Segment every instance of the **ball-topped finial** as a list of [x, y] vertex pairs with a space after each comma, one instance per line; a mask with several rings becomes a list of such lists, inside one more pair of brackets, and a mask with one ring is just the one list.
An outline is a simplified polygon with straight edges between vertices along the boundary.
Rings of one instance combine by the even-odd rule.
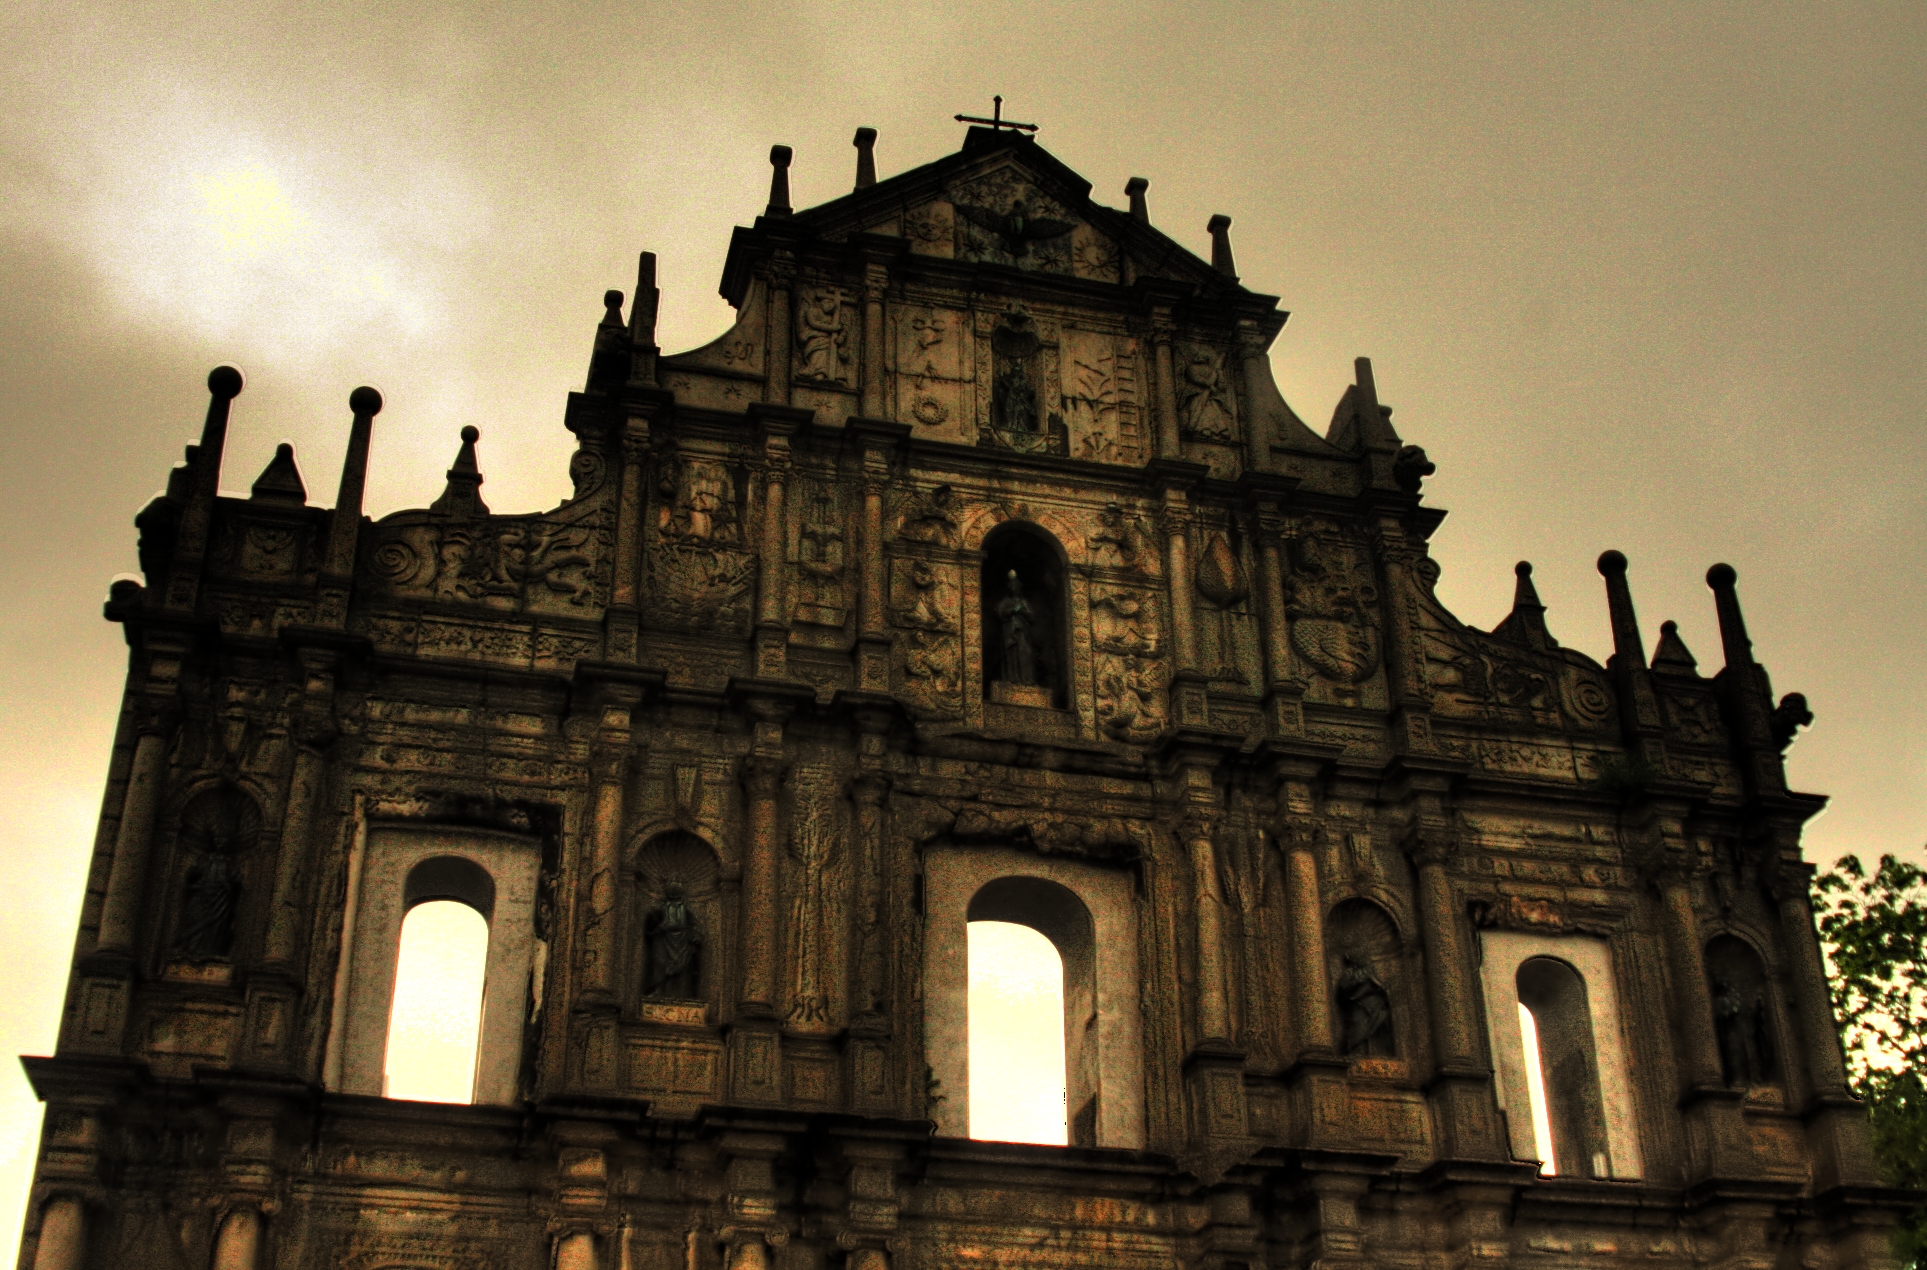
[[356, 388], [350, 395], [349, 404], [352, 412], [357, 415], [373, 416], [379, 413], [383, 407], [383, 398], [379, 391], [372, 387], [364, 385]]
[[481, 435], [480, 430], [471, 424], [462, 428], [460, 432], [461, 439], [466, 443], [472, 444], [478, 441]]
[[1718, 589], [1731, 586], [1736, 582], [1737, 574], [1733, 567], [1725, 563], [1716, 563], [1708, 569], [1706, 576], [1707, 585], [1711, 588]]
[[1515, 566], [1515, 575], [1521, 578], [1527, 578], [1531, 576], [1533, 569], [1532, 564], [1528, 561], [1521, 560]]
[[622, 291], [614, 289], [605, 290], [604, 300], [605, 306], [613, 308], [621, 306], [624, 300], [624, 295]]
[[244, 377], [239, 369], [231, 365], [224, 364], [216, 367], [208, 374], [207, 385], [210, 394], [221, 399], [231, 399], [239, 395], [244, 385]]
[[1608, 549], [1597, 558], [1597, 569], [1603, 575], [1607, 576], [1626, 573], [1628, 566], [1627, 557], [1618, 550]]

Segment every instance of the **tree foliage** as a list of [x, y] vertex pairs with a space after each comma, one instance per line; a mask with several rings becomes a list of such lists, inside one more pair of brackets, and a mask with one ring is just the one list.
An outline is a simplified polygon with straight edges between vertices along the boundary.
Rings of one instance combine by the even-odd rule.
[[[1830, 965], [1832, 1002], [1840, 1026], [1854, 1091], [1868, 1106], [1875, 1151], [1894, 1184], [1927, 1189], [1927, 872], [1886, 854], [1870, 876], [1857, 856], [1843, 857], [1813, 880], [1816, 915]], [[1899, 1250], [1915, 1267], [1927, 1267], [1927, 1210], [1927, 1206], [1912, 1212], [1899, 1237]]]

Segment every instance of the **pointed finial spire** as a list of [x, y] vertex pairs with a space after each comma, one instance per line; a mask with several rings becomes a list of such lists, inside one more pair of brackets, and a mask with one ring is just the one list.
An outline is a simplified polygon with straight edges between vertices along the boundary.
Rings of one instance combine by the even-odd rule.
[[1656, 645], [1650, 669], [1656, 674], [1698, 678], [1696, 659], [1678, 634], [1677, 622], [1670, 620], [1662, 622], [1660, 639]]
[[1624, 554], [1616, 550], [1607, 550], [1598, 557], [1597, 567], [1606, 584], [1610, 622], [1614, 643], [1613, 665], [1623, 664], [1629, 667], [1643, 668], [1646, 664], [1643, 642], [1627, 578], [1628, 560]]
[[284, 441], [279, 444], [273, 457], [251, 486], [251, 501], [303, 506], [306, 501], [306, 490], [295, 460], [293, 444]]
[[869, 127], [859, 127], [854, 134], [853, 144], [858, 152], [856, 175], [854, 189], [859, 191], [874, 186], [877, 181], [874, 152], [874, 147], [878, 134], [876, 129]]
[[1231, 217], [1220, 213], [1212, 216], [1208, 221], [1207, 230], [1212, 240], [1212, 267], [1218, 273], [1234, 281], [1237, 277], [1229, 233], [1232, 222]]
[[1545, 608], [1532, 581], [1532, 565], [1527, 561], [1519, 561], [1515, 567], [1515, 596], [1512, 610], [1492, 633], [1529, 648], [1545, 651], [1558, 647], [1557, 641], [1549, 634], [1544, 618]]
[[333, 578], [346, 580], [352, 576], [364, 494], [373, 419], [382, 409], [383, 397], [375, 388], [364, 385], [353, 390], [348, 401], [353, 419], [331, 522], [323, 573]]
[[453, 465], [446, 473], [447, 484], [443, 493], [430, 507], [431, 511], [447, 515], [466, 516], [486, 516], [489, 510], [478, 494], [484, 479], [479, 471], [475, 446], [481, 434], [473, 425], [463, 427], [460, 434], [462, 443]]
[[1138, 223], [1146, 225], [1150, 224], [1146, 194], [1150, 183], [1146, 177], [1132, 176], [1126, 181], [1125, 192], [1129, 201], [1129, 215]]
[[770, 152], [772, 171], [769, 201], [764, 215], [773, 217], [790, 215], [792, 210], [790, 200], [789, 169], [792, 159], [792, 149], [785, 145], [773, 145]]
[[600, 324], [601, 328], [625, 329], [627, 325], [623, 317], [622, 310], [624, 295], [620, 290], [610, 289], [605, 291], [603, 301], [605, 305], [605, 316]]

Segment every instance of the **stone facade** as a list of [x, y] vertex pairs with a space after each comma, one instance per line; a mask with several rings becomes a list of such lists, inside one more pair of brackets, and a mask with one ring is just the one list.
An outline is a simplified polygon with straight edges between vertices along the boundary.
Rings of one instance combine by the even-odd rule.
[[[1364, 359], [1322, 437], [1283, 402], [1265, 356], [1287, 315], [1237, 281], [1224, 217], [1206, 263], [1151, 227], [1141, 180], [1119, 212], [1027, 137], [973, 128], [960, 153], [879, 183], [865, 158], [850, 196], [793, 213], [779, 147], [769, 210], [734, 237], [721, 285], [739, 320], [713, 344], [674, 356], [655, 348], [652, 257], [627, 317], [611, 292], [584, 390], [568, 399], [574, 495], [549, 513], [499, 516], [486, 507], [472, 428], [434, 504], [369, 522], [359, 511], [378, 394], [359, 389], [336, 510], [312, 506], [285, 449], [243, 499], [216, 496], [234, 372], [216, 371], [205, 436], [138, 521], [144, 582], [116, 582], [106, 617], [125, 626], [131, 661], [57, 1055], [26, 1060], [47, 1112], [21, 1265], [52, 1270], [647, 1270], [998, 1267], [1885, 1266], [1894, 1194], [1881, 1189], [1830, 1019], [1798, 836], [1823, 799], [1787, 790], [1781, 758], [1802, 703], [1776, 705], [1746, 637], [1730, 568], [1710, 571], [1726, 664], [1708, 679], [1669, 626], [1648, 662], [1619, 555], [1600, 557], [1617, 649], [1605, 667], [1556, 643], [1523, 564], [1513, 613], [1489, 634], [1457, 621], [1436, 599], [1424, 452], [1400, 442]], [[1073, 1146], [969, 1141], [955, 951], [968, 915], [1032, 922], [1065, 952]], [[456, 896], [490, 916], [491, 972], [475, 1106], [379, 1098], [396, 925], [408, 902]], [[1558, 1172], [1536, 1167], [1518, 1003], [1538, 1020]]]

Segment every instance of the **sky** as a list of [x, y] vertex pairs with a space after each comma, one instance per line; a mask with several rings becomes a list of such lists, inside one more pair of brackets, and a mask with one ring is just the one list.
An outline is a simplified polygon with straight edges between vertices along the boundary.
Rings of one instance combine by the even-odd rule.
[[[1780, 691], [1804, 691], [1819, 718], [1789, 757], [1793, 784], [1834, 797], [1807, 837], [1809, 858], [1919, 852], [1927, 831], [1927, 658], [1922, 657], [1927, 301], [1927, 7], [1914, 3], [1414, 3], [794, 2], [387, 4], [7, 0], [0, 8], [0, 543], [0, 881], [12, 902], [0, 919], [0, 1051], [49, 1050], [125, 660], [120, 633], [98, 617], [109, 578], [135, 568], [133, 518], [200, 426], [208, 368], [228, 360], [244, 368], [222, 484], [244, 491], [283, 438], [293, 441], [314, 502], [331, 503], [356, 384], [382, 389], [367, 507], [376, 515], [433, 499], [464, 424], [480, 427], [486, 499], [501, 512], [551, 506], [568, 490], [563, 395], [581, 382], [604, 288], [632, 289], [637, 251], [660, 255], [663, 345], [689, 348], [728, 324], [716, 287], [730, 230], [762, 210], [770, 144], [791, 144], [799, 207], [850, 188], [855, 127], [875, 126], [883, 176], [949, 154], [994, 94], [1115, 206], [1128, 176], [1147, 176], [1153, 221], [1200, 253], [1211, 214], [1228, 213], [1240, 274], [1293, 312], [1271, 361], [1298, 413], [1321, 428], [1363, 354], [1401, 431], [1440, 466], [1425, 495], [1452, 513], [1433, 541], [1443, 599], [1487, 629], [1508, 610], [1515, 560], [1530, 559], [1557, 638], [1598, 658], [1609, 650], [1598, 552], [1626, 551], [1649, 649], [1669, 617], [1710, 672], [1720, 660], [1705, 567], [1733, 563], [1756, 650]], [[22, 1079], [0, 1074], [0, 1239], [13, 1230], [39, 1116]]]

